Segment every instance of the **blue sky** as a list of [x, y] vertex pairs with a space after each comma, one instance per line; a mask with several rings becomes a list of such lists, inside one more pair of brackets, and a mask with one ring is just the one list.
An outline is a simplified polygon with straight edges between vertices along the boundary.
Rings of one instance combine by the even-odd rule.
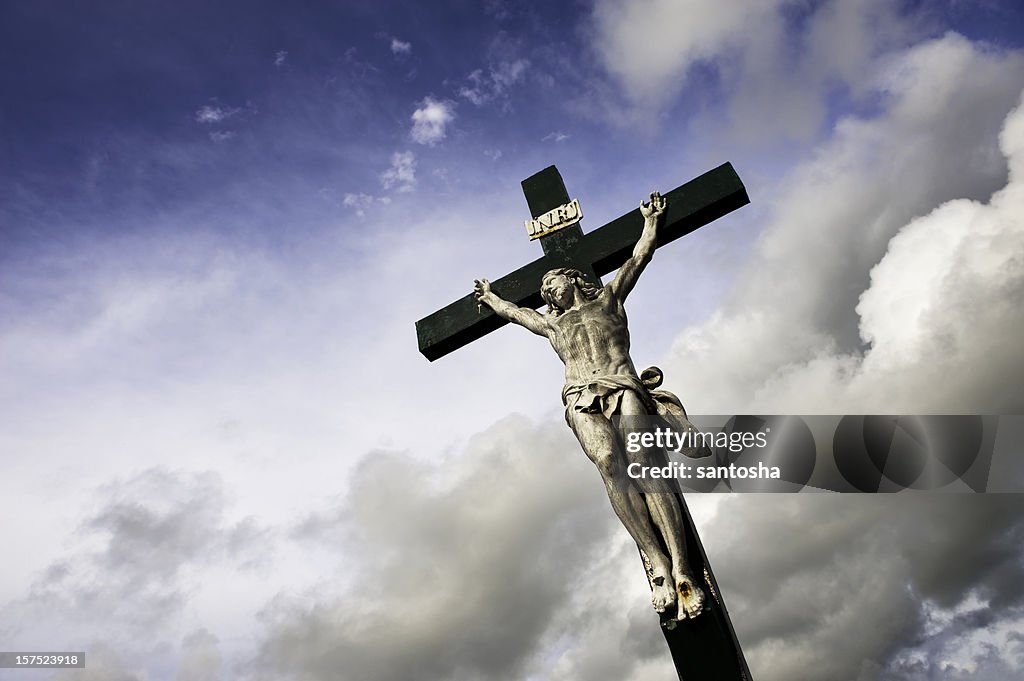
[[[652, 86], [672, 92], [686, 79], [687, 90], [650, 113], [623, 93], [600, 53], [601, 33], [582, 4], [533, 5], [473, 3], [420, 7], [391, 3], [298, 4], [258, 3], [176, 4], [102, 3], [54, 10], [30, 2], [5, 7], [3, 96], [4, 146], [5, 239], [24, 246], [53, 233], [139, 230], [138, 213], [176, 213], [188, 206], [216, 207], [235, 218], [230, 226], [279, 245], [290, 235], [344, 219], [336, 204], [347, 194], [382, 194], [379, 178], [395, 152], [416, 152], [418, 196], [440, 201], [496, 188], [494, 172], [514, 178], [552, 160], [564, 165], [569, 184], [597, 181], [653, 165], [644, 156], [654, 150], [672, 149], [675, 164], [702, 154], [735, 155], [735, 147], [707, 149], [690, 134], [694, 111], [706, 115], [715, 134], [728, 138], [721, 72], [707, 59]], [[951, 20], [971, 19], [965, 30], [1003, 47], [1019, 44], [1019, 36], [1007, 31], [1018, 8], [980, 5], [966, 10], [957, 3], [945, 13], [924, 7], [921, 32], [939, 34]], [[428, 97], [444, 104], [454, 117], [441, 144], [420, 145], [410, 138], [410, 116]], [[815, 138], [852, 104], [844, 82], [834, 82], [820, 93], [825, 115], [797, 132], [800, 139]], [[786, 24], [803, 25], [815, 4], [791, 3], [782, 9]], [[638, 137], [637, 125], [610, 124], [610, 118], [647, 115]], [[788, 59], [799, 62], [799, 45], [786, 50]], [[773, 153], [786, 138], [764, 140]]]
[[[550, 65], [585, 49], [569, 17], [515, 9], [503, 20], [474, 5], [451, 8], [316, 6], [289, 8], [247, 4], [207, 6], [184, 7], [127, 5], [78, 8], [84, 16], [58, 15], [30, 4], [8, 9], [17, 19], [7, 22], [4, 120], [9, 131], [6, 156], [19, 171], [19, 188], [46, 203], [60, 196], [59, 207], [81, 206], [112, 230], [134, 217], [130, 210], [179, 211], [183, 205], [222, 203], [226, 195], [234, 198], [233, 212], [250, 213], [255, 196], [264, 197], [257, 215], [246, 215], [246, 227], [276, 242], [295, 229], [310, 229], [339, 218], [338, 203], [346, 193], [382, 193], [378, 176], [388, 168], [393, 152], [418, 151], [418, 189], [437, 198], [493, 187], [493, 183], [472, 183], [495, 164], [484, 152], [507, 155], [526, 138], [533, 142], [525, 152], [539, 157], [542, 137], [563, 132], [551, 127], [560, 121], [587, 138], [601, 130], [564, 112], [563, 88], [576, 89], [581, 75], [570, 70], [555, 80]], [[447, 144], [418, 144], [410, 137], [409, 116], [429, 98], [441, 103], [458, 121], [441, 127]], [[447, 183], [430, 172], [452, 175]], [[501, 166], [527, 160], [506, 158]]]
[[[593, 229], [728, 159], [743, 178], [753, 203], [659, 252], [628, 303], [637, 366], [656, 363], [692, 413], [1021, 413], [1024, 174], [1024, 10], [1014, 2], [658, 1], [539, 3], [492, 1], [480, 3], [141, 3], [6, 3], [0, 11], [0, 497], [6, 500], [0, 542], [20, 548], [0, 566], [0, 638], [7, 649], [85, 649], [91, 668], [60, 678], [225, 679], [343, 678], [634, 679], [668, 673], [636, 555], [560, 414], [561, 366], [546, 344], [509, 327], [432, 364], [416, 352], [414, 321], [470, 291], [474, 277], [497, 278], [540, 254], [523, 233], [522, 179], [554, 162]], [[877, 497], [709, 495], [691, 501], [756, 678], [1005, 679], [1020, 670], [1022, 508], [1017, 495]]]

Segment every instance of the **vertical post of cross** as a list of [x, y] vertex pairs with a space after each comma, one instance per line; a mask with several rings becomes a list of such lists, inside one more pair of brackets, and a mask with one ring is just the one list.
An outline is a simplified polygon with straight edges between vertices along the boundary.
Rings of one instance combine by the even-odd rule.
[[[596, 286], [601, 286], [602, 282], [592, 263], [579, 257], [584, 237], [580, 223], [571, 225], [539, 238], [544, 253], [551, 264], [551, 269], [558, 267], [572, 267], [581, 271], [586, 279]], [[570, 198], [567, 192], [562, 178], [556, 167], [552, 165], [522, 181], [522, 186], [532, 217], [537, 218], [569, 202]]]

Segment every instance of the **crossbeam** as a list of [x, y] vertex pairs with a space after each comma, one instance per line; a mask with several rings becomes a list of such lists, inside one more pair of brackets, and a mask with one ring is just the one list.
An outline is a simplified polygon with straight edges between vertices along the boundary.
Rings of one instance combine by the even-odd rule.
[[[575, 267], [598, 284], [600, 277], [619, 268], [629, 258], [642, 230], [644, 220], [638, 208], [585, 235], [578, 224], [540, 238], [545, 255], [491, 283], [492, 290], [501, 297], [522, 307], [539, 308], [543, 303], [539, 290], [542, 275], [549, 270], [560, 267]], [[748, 203], [749, 199], [740, 179], [730, 163], [726, 163], [664, 194], [669, 202], [664, 219], [658, 230], [658, 247], [665, 245]], [[484, 306], [481, 311], [471, 293], [416, 322], [419, 350], [429, 361], [434, 361], [509, 323]], [[532, 214], [536, 217], [569, 200], [560, 176], [553, 165], [523, 182]]]

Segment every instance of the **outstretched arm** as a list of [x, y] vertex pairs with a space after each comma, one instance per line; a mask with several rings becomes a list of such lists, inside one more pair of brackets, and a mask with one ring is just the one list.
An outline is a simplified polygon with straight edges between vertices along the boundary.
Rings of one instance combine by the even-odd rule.
[[650, 203], [641, 202], [640, 209], [645, 221], [642, 233], [634, 248], [633, 255], [619, 269], [614, 279], [609, 285], [612, 292], [620, 301], [624, 301], [635, 285], [641, 273], [651, 260], [656, 247], [657, 225], [667, 206], [667, 200], [657, 192], [650, 194]]
[[493, 309], [496, 314], [509, 321], [518, 324], [539, 335], [547, 337], [549, 329], [547, 318], [531, 309], [520, 307], [501, 298], [491, 291], [490, 282], [486, 279], [475, 280], [474, 293], [477, 300]]

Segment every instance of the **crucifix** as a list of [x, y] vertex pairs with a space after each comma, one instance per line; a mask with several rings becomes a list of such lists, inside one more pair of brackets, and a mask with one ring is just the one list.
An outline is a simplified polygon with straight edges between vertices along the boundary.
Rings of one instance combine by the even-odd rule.
[[[683, 497], [675, 481], [665, 480], [641, 489], [623, 475], [628, 462], [657, 463], [663, 451], [626, 454], [621, 417], [659, 416], [690, 427], [679, 399], [667, 391], [654, 390], [661, 382], [661, 371], [653, 367], [638, 374], [629, 356], [629, 337], [623, 303], [658, 248], [750, 202], [733, 167], [727, 163], [663, 195], [654, 192], [639, 208], [586, 235], [579, 225], [582, 213], [578, 200], [570, 201], [560, 174], [553, 165], [522, 182], [533, 219], [526, 221], [528, 237], [540, 240], [545, 255], [493, 283], [478, 279], [473, 293], [416, 322], [420, 350], [431, 362], [511, 321], [547, 338], [566, 366], [566, 384], [562, 396], [568, 424], [604, 479], [613, 510], [638, 545], [652, 591], [652, 599], [681, 681], [750, 681], [750, 675], [719, 589]], [[612, 282], [603, 286], [600, 276], [618, 270]], [[547, 313], [535, 312], [545, 302]]]

